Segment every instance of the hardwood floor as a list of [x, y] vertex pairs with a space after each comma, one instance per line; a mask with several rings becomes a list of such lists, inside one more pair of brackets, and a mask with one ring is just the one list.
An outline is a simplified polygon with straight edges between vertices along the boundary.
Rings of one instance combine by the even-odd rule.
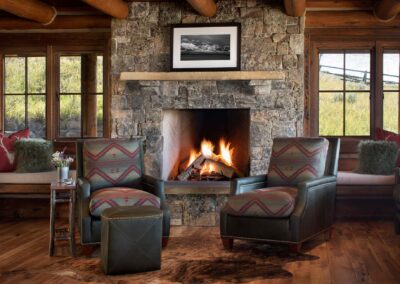
[[303, 254], [289, 254], [287, 247], [235, 241], [233, 252], [224, 251], [220, 242], [218, 228], [193, 227], [173, 227], [171, 240], [167, 248], [163, 250], [161, 271], [109, 277], [103, 275], [99, 267], [98, 251], [92, 259], [80, 255], [75, 258], [68, 256], [67, 244], [58, 243], [55, 257], [48, 257], [49, 224], [47, 220], [26, 220], [17, 222], [0, 222], [0, 283], [176, 283], [350, 283], [400, 283], [400, 235], [395, 235], [392, 222], [340, 222], [335, 224], [331, 240], [325, 243], [322, 237], [305, 244]]

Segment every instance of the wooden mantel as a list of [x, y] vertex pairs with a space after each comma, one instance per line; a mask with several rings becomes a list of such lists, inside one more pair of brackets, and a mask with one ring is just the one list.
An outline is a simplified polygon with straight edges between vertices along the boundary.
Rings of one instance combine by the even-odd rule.
[[120, 76], [120, 80], [125, 81], [133, 80], [140, 81], [207, 81], [230, 80], [285, 80], [285, 72], [281, 71], [217, 71], [215, 72], [121, 72]]

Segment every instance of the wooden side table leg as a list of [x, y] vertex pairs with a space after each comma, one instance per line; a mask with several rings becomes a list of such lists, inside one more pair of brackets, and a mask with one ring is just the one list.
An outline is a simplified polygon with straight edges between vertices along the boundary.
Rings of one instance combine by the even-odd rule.
[[54, 255], [55, 243], [54, 245], [55, 231], [55, 194], [54, 190], [51, 190], [50, 201], [50, 232], [49, 251], [49, 255], [52, 256]]
[[75, 190], [71, 190], [70, 203], [69, 222], [70, 234], [69, 238], [70, 246], [70, 254], [73, 256], [75, 256], [75, 203], [76, 195]]

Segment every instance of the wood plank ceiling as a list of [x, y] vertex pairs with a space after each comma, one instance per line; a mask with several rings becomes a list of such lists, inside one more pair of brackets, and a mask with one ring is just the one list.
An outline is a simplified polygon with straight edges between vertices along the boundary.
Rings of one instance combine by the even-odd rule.
[[[192, 6], [199, 14], [208, 17], [213, 17], [218, 11], [218, 2], [227, 0], [120, 0], [11, 0], [0, 0], [0, 10], [8, 12], [6, 13], [0, 13], [0, 28], [4, 29], [4, 22], [10, 20], [15, 27], [23, 28], [24, 26], [20, 18], [38, 23], [38, 26], [48, 26], [49, 29], [54, 26], [61, 26], [62, 21], [70, 20], [69, 24], [73, 26], [69, 17], [76, 16], [75, 20], [84, 20], [81, 16], [92, 16], [93, 18], [86, 19], [88, 27], [90, 21], [96, 18], [110, 21], [110, 16], [116, 18], [125, 18], [128, 16], [129, 8], [128, 2], [138, 2], [165, 1], [186, 2]], [[394, 20], [400, 12], [400, 0], [282, 0], [284, 6], [287, 14], [291, 16], [302, 16], [307, 10], [311, 15], [311, 23], [315, 23], [315, 17], [321, 18], [318, 21], [324, 21], [328, 19], [320, 16], [323, 15], [329, 18], [336, 17], [338, 12], [347, 11], [363, 11], [362, 14], [368, 13], [370, 17], [381, 22], [389, 22]], [[323, 12], [322, 15], [315, 12]], [[267, 2], [271, 0], [263, 0]]]

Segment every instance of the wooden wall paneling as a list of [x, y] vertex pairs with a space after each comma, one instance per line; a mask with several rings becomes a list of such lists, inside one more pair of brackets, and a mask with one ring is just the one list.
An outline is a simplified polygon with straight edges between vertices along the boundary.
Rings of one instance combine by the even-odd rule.
[[111, 15], [111, 16], [116, 18], [123, 19], [127, 17], [129, 12], [129, 7], [127, 3], [122, 0], [106, 0], [108, 1], [100, 0], [82, 0], [82, 1], [106, 14]]
[[307, 0], [306, 3], [306, 7], [308, 11], [323, 10], [368, 10], [372, 9], [376, 1], [372, 0], [353, 0], [349, 1], [343, 0], [340, 1], [336, 0]]
[[5, 118], [4, 109], [4, 98], [3, 94], [4, 90], [3, 91], [4, 85], [3, 78], [4, 78], [4, 58], [2, 53], [0, 53], [0, 78], [1, 82], [3, 82], [1, 85], [0, 83], [0, 133], [3, 133], [5, 125], [4, 124], [4, 116]]

